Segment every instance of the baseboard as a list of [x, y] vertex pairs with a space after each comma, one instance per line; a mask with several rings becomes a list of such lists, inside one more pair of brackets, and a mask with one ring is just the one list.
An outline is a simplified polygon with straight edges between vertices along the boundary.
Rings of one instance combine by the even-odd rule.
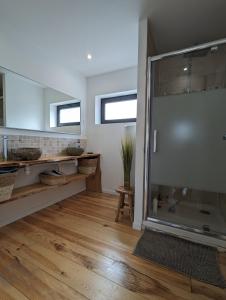
[[105, 193], [112, 194], [113, 195], [117, 195], [116, 191], [115, 190], [102, 188], [102, 192]]
[[142, 224], [141, 223], [137, 223], [133, 222], [133, 227], [132, 225], [133, 229], [141, 231], [142, 229]]

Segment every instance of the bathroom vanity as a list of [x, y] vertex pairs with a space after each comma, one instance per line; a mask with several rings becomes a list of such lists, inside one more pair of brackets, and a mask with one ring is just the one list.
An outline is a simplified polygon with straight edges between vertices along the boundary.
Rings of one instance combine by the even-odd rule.
[[[84, 180], [86, 181], [86, 190], [88, 191], [101, 192], [101, 182], [100, 159], [100, 154], [84, 154], [79, 156], [53, 156], [41, 158], [37, 160], [25, 161], [0, 161], [0, 167], [15, 167], [27, 169], [33, 166], [38, 165], [42, 165], [54, 163], [70, 162], [77, 161], [79, 166], [80, 161], [85, 160], [95, 159], [96, 165], [95, 169], [95, 173], [89, 175], [85, 174], [78, 173], [66, 175], [66, 182], [63, 184], [49, 185], [42, 183], [38, 182], [20, 187], [14, 189], [11, 198], [5, 201], [0, 202], [0, 205], [39, 193], [52, 189], [55, 189], [60, 186], [69, 184], [72, 182]], [[29, 170], [29, 173], [33, 171]]]
[[[0, 226], [8, 224], [14, 221], [65, 199], [73, 196], [85, 190], [97, 192], [101, 192], [101, 181], [100, 154], [85, 154], [78, 156], [65, 155], [65, 150], [69, 147], [75, 147], [86, 148], [86, 140], [84, 130], [85, 110], [83, 109], [84, 99], [76, 98], [75, 95], [67, 94], [61, 90], [56, 90], [42, 82], [36, 82], [31, 79], [4, 68], [0, 66], [0, 168], [9, 167], [17, 167], [18, 171], [10, 199], [0, 202]], [[10, 151], [20, 148], [36, 148], [41, 149], [42, 155], [40, 159], [28, 161], [20, 161], [8, 160], [7, 155]], [[61, 171], [65, 178], [64, 182], [53, 185], [49, 185], [40, 181], [40, 173], [51, 171], [50, 170]], [[79, 172], [79, 168], [80, 164], [84, 167], [89, 160], [95, 163], [95, 172], [88, 174]], [[79, 97], [83, 94], [78, 93]]]

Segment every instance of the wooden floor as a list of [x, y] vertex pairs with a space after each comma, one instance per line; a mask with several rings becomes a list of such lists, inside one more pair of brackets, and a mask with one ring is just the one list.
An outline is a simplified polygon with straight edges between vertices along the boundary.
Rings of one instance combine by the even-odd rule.
[[[203, 300], [212, 299], [221, 300], [226, 299], [226, 291], [191, 279], [152, 263], [133, 256], [132, 252], [141, 233], [133, 230], [128, 224], [114, 223], [116, 200], [114, 196], [86, 192], [68, 199], [5, 227], [0, 230], [0, 300], [13, 299], [19, 300], [24, 299], [40, 300], [51, 299], [84, 299], [107, 300], [159, 299], [180, 300], [186, 299]], [[226, 256], [221, 255], [221, 261], [222, 271], [226, 272]]]

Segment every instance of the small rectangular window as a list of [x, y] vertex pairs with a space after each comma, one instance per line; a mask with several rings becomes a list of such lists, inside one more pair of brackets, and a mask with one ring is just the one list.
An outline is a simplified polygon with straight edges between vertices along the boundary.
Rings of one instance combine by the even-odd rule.
[[80, 102], [76, 102], [78, 103], [72, 103], [68, 104], [60, 105], [57, 106], [57, 127], [68, 126], [80, 125]]
[[137, 94], [130, 94], [132, 95], [127, 95], [119, 96], [108, 98], [102, 98], [101, 101], [101, 124], [112, 123], [113, 123], [136, 122], [137, 112]]

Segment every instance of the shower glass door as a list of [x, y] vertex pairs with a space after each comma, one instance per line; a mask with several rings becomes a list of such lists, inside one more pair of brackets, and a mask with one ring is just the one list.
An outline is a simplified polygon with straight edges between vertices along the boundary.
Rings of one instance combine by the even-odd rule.
[[148, 195], [148, 216], [151, 220], [179, 226], [185, 228], [215, 235], [226, 236], [226, 98], [226, 44], [222, 44], [171, 56], [151, 61], [151, 122], [149, 155], [150, 157]]

